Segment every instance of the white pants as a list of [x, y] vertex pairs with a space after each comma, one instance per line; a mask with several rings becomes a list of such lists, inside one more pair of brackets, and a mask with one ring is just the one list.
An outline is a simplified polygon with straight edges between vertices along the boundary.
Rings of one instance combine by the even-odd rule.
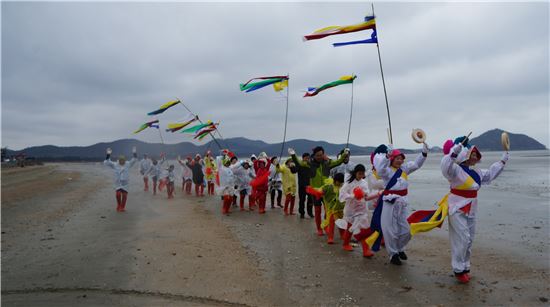
[[408, 213], [408, 203], [397, 200], [394, 204], [384, 201], [381, 217], [381, 225], [386, 249], [390, 257], [400, 252], [404, 252], [405, 247], [411, 238], [409, 223], [407, 221]]
[[460, 210], [449, 216], [449, 235], [451, 248], [452, 264], [453, 271], [456, 273], [460, 273], [466, 270], [470, 270], [470, 260], [472, 243], [474, 238], [476, 221], [474, 217], [469, 217]]

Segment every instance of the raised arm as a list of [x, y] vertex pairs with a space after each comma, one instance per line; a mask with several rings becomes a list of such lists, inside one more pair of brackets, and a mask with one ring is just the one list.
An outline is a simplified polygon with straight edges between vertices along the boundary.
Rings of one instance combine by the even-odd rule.
[[112, 155], [112, 150], [109, 148], [107, 148], [106, 153], [106, 157], [104, 161], [104, 165], [110, 167], [114, 169], [116, 164], [112, 161], [110, 159], [111, 153]]
[[441, 163], [441, 170], [443, 175], [446, 179], [451, 180], [456, 174], [459, 168], [459, 167], [456, 162], [456, 159], [458, 155], [461, 151], [463, 147], [462, 144], [457, 144], [452, 147], [452, 148], [450, 153], [448, 154], [443, 156]]
[[374, 161], [373, 159], [375, 169], [376, 169], [378, 176], [385, 180], [389, 180], [391, 176], [390, 159], [387, 157], [385, 153], [379, 153], [374, 156]]
[[329, 163], [329, 169], [335, 168], [336, 167], [340, 165], [344, 162], [344, 160], [347, 156], [348, 155], [347, 152], [344, 152], [344, 154], [340, 155], [340, 158], [336, 160], [330, 160]]
[[290, 148], [289, 147], [288, 152], [290, 155], [292, 160], [298, 168], [310, 168], [309, 164], [302, 160], [300, 161], [297, 157], [295, 153], [294, 149]]
[[493, 180], [499, 176], [503, 169], [508, 159], [509, 155], [507, 151], [503, 156], [501, 160], [492, 164], [489, 169], [484, 169], [480, 170], [481, 174], [480, 174], [482, 184], [488, 184]]

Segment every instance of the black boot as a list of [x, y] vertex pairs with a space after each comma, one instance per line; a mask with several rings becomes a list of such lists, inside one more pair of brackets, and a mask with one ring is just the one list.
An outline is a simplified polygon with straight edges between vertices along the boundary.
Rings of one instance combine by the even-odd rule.
[[408, 258], [406, 254], [404, 253], [406, 252], [399, 252], [399, 254], [398, 254], [400, 259], [403, 260], [407, 260]]
[[393, 255], [390, 261], [391, 264], [398, 265], [402, 265], [402, 263], [400, 259], [399, 258], [399, 254], [394, 254], [396, 255]]
[[310, 218], [314, 218], [313, 210], [313, 206], [312, 205], [308, 205], [307, 208], [307, 213]]

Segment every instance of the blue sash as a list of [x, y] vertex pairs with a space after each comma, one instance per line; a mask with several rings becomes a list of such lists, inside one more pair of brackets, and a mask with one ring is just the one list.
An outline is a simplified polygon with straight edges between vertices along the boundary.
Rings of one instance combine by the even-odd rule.
[[[374, 243], [372, 247], [372, 251], [378, 251], [380, 248], [381, 241], [383, 237], [381, 226], [381, 215], [383, 207], [383, 195], [381, 195], [378, 200], [377, 205], [374, 211], [370, 227], [371, 231], [378, 231], [380, 235]], [[402, 171], [400, 167], [392, 177], [386, 186], [384, 191], [388, 191], [396, 184], [399, 177], [401, 177]]]
[[479, 185], [477, 186], [481, 186], [481, 179], [479, 175], [476, 171], [471, 169], [468, 167], [461, 164], [460, 163], [460, 167]]

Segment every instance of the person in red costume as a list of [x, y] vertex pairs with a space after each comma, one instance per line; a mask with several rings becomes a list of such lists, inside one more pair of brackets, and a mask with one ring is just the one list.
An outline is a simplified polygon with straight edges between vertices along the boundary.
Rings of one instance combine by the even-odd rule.
[[254, 162], [254, 167], [256, 178], [252, 180], [250, 184], [253, 188], [255, 192], [255, 199], [258, 204], [259, 208], [259, 214], [265, 214], [266, 197], [268, 190], [268, 179], [270, 172], [270, 162], [264, 154], [261, 154], [259, 159]]

